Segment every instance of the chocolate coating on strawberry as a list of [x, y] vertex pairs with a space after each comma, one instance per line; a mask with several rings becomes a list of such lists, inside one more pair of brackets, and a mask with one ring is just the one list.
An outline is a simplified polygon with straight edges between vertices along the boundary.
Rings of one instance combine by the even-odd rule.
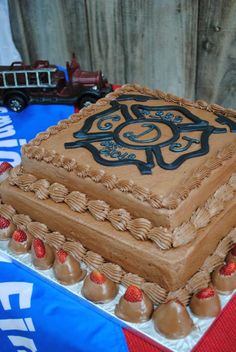
[[19, 254], [28, 252], [30, 250], [32, 242], [32, 238], [31, 235], [30, 235], [24, 231], [19, 229], [16, 229], [13, 233], [12, 237], [10, 240], [8, 245], [10, 250], [14, 252]]
[[196, 316], [208, 318], [215, 317], [220, 313], [221, 309], [221, 305], [219, 297], [217, 293], [213, 288], [209, 287], [200, 290], [192, 296], [191, 300], [190, 301], [190, 308], [193, 314], [198, 315]]
[[53, 249], [48, 245], [44, 243], [41, 239], [35, 238], [32, 242], [31, 252], [32, 256], [32, 262], [34, 266], [40, 270], [46, 270], [50, 268], [53, 264], [55, 257]]
[[82, 293], [84, 297], [93, 302], [98, 303], [107, 303], [114, 299], [116, 296], [118, 292], [118, 285], [113, 282], [109, 279], [102, 273], [98, 271], [93, 271], [85, 278], [81, 292]]
[[55, 276], [59, 282], [65, 285], [69, 285], [73, 284], [82, 280], [86, 274], [86, 271], [81, 269], [80, 264], [73, 256], [66, 252], [62, 249], [61, 249], [56, 253], [55, 260], [53, 266], [53, 270]]
[[185, 337], [190, 334], [194, 327], [194, 325], [184, 305], [177, 300], [171, 300], [166, 303], [160, 304], [156, 310], [153, 315], [154, 326], [157, 331], [161, 334], [170, 339], [177, 339]]
[[119, 303], [116, 305], [115, 312], [116, 315], [123, 320], [135, 323], [142, 323], [150, 319], [153, 312], [153, 304], [149, 298], [145, 295], [141, 289], [131, 284], [127, 289], [124, 295], [120, 299]]
[[233, 247], [227, 256], [226, 259], [227, 262], [232, 262], [236, 263], [236, 245], [235, 243]]
[[0, 216], [0, 240], [8, 240], [11, 236], [13, 232], [14, 232], [16, 228], [14, 224], [4, 217]]
[[233, 262], [229, 262], [224, 265], [220, 267], [216, 268], [212, 274], [212, 282], [217, 291], [222, 294], [230, 294], [235, 288], [236, 290], [236, 263]]

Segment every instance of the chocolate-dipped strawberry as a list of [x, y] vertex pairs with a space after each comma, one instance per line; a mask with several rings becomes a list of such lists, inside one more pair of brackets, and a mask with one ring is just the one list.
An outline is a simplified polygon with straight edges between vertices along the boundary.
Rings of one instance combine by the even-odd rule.
[[9, 176], [9, 172], [12, 167], [8, 162], [4, 162], [0, 164], [0, 183], [2, 182]]
[[0, 216], [0, 240], [8, 240], [11, 236], [15, 229], [16, 228], [14, 224], [10, 221], [4, 217], [2, 216]]
[[212, 274], [212, 282], [217, 291], [222, 294], [229, 294], [234, 290], [236, 289], [236, 263], [232, 262], [230, 262], [220, 267], [216, 268]]
[[22, 230], [18, 229], [16, 229], [13, 233], [12, 237], [10, 240], [8, 245], [10, 250], [18, 254], [22, 254], [27, 252], [30, 250], [32, 241], [32, 237], [29, 234]]
[[46, 270], [50, 268], [53, 264], [55, 257], [53, 249], [47, 244], [44, 243], [41, 239], [37, 238], [34, 238], [32, 242], [31, 252], [32, 256], [32, 262], [37, 269], [42, 270]]
[[154, 326], [157, 331], [161, 334], [170, 339], [177, 339], [185, 337], [190, 334], [194, 327], [193, 323], [184, 305], [177, 300], [172, 300], [165, 303], [159, 305], [159, 306], [156, 310], [153, 315]]
[[144, 293], [141, 289], [134, 285], [130, 285], [127, 289], [125, 293], [120, 299], [119, 303], [115, 306], [115, 314], [120, 318], [126, 321], [136, 323], [142, 323], [150, 319], [153, 312], [153, 305], [151, 301]]
[[55, 260], [53, 266], [53, 268], [55, 276], [59, 282], [65, 285], [69, 285], [73, 284], [82, 280], [86, 274], [86, 272], [85, 271], [81, 269], [80, 264], [74, 257], [62, 249], [61, 249], [56, 253]]
[[208, 318], [215, 317], [220, 313], [221, 309], [221, 305], [219, 297], [216, 291], [211, 287], [207, 287], [200, 290], [192, 296], [190, 303], [190, 308], [193, 314], [198, 315], [196, 316]]
[[226, 261], [228, 262], [232, 262], [236, 263], [236, 245], [235, 243], [233, 247], [227, 256]]
[[115, 298], [118, 292], [118, 285], [113, 282], [109, 279], [102, 273], [98, 271], [93, 271], [85, 278], [82, 289], [81, 291], [84, 297], [93, 302], [98, 303], [105, 303], [109, 302]]

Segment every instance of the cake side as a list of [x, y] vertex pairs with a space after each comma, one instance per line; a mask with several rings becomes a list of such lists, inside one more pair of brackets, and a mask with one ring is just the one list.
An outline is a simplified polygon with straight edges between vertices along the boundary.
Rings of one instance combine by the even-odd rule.
[[10, 185], [18, 187], [26, 192], [33, 192], [38, 199], [43, 200], [50, 199], [57, 203], [64, 203], [70, 209], [78, 213], [88, 212], [98, 221], [109, 221], [113, 228], [119, 231], [128, 231], [135, 239], [143, 241], [150, 240], [158, 247], [164, 250], [174, 247], [179, 247], [192, 241], [197, 236], [198, 230], [206, 227], [214, 217], [223, 211], [225, 203], [234, 198], [236, 189], [236, 173], [231, 176], [229, 180], [217, 189], [208, 199], [203, 205], [193, 212], [191, 218], [187, 221], [176, 227], [174, 229], [161, 226], [155, 226], [150, 220], [143, 218], [136, 218], [126, 210], [121, 208], [112, 208], [109, 204], [102, 200], [90, 199], [86, 193], [77, 191], [70, 192], [65, 185], [57, 183], [51, 183], [45, 179], [37, 179], [34, 175], [25, 173], [22, 167], [18, 166], [10, 170], [8, 181]]
[[82, 261], [93, 270], [95, 269], [105, 274], [107, 278], [116, 283], [120, 283], [126, 287], [130, 285], [134, 285], [141, 288], [154, 303], [157, 304], [176, 299], [184, 305], [188, 305], [191, 295], [201, 289], [207, 286], [211, 279], [210, 275], [214, 269], [222, 265], [227, 254], [236, 242], [236, 228], [232, 229], [223, 240], [219, 242], [215, 250], [204, 262], [200, 269], [188, 280], [184, 286], [177, 290], [173, 291], [166, 290], [156, 283], [148, 282], [141, 277], [135, 274], [126, 272], [119, 266], [105, 261], [101, 256], [94, 252], [87, 250], [80, 242], [68, 241], [63, 235], [58, 232], [51, 232], [45, 224], [33, 221], [28, 215], [22, 214], [17, 214], [15, 209], [11, 206], [6, 204], [0, 204], [0, 214], [19, 230], [25, 232], [34, 239], [42, 241], [47, 248], [58, 253], [61, 251], [69, 254], [71, 258], [78, 262]]
[[37, 199], [33, 193], [29, 192], [25, 192], [17, 187], [10, 186], [6, 180], [1, 186], [1, 194], [4, 202], [12, 205], [17, 211], [25, 214], [29, 214], [31, 218], [37, 221], [45, 223], [51, 230], [60, 232], [70, 238], [78, 240], [89, 249], [98, 253], [108, 260], [121, 266], [126, 270], [140, 275], [146, 279], [157, 283], [166, 289], [171, 290], [177, 289], [184, 285], [189, 278], [198, 270], [208, 255], [212, 253], [221, 239], [236, 225], [235, 220], [236, 201], [235, 197], [224, 204], [224, 210], [219, 214], [203, 229], [197, 232], [197, 237], [187, 245], [174, 249], [163, 251], [157, 248], [154, 244], [149, 241], [138, 241], [131, 234], [126, 231], [122, 232], [117, 231], [107, 222], [98, 222], [88, 213], [77, 214], [73, 211], [63, 204], [57, 203], [50, 199], [42, 200]]
[[[234, 116], [235, 112], [212, 105], [205, 105], [201, 103], [190, 103], [178, 98], [156, 91], [152, 91], [135, 86], [129, 86], [121, 89], [89, 108], [49, 129], [23, 148], [23, 166], [27, 172], [61, 183], [69, 178], [73, 180], [72, 184], [75, 190], [81, 190], [87, 188], [91, 193], [110, 203], [114, 202], [130, 211], [129, 206], [136, 217], [145, 212], [145, 217], [160, 225], [177, 226], [188, 218], [193, 210], [208, 198], [210, 192], [214, 192], [221, 183], [220, 176], [214, 186], [214, 175], [219, 171], [223, 179], [229, 177], [231, 169], [235, 167], [235, 153], [236, 144]], [[205, 181], [209, 183], [201, 192], [202, 186]], [[181, 210], [174, 216], [177, 207]], [[149, 171], [143, 169], [144, 165]], [[193, 190], [198, 190], [194, 195]], [[186, 211], [182, 211], [181, 205]]]

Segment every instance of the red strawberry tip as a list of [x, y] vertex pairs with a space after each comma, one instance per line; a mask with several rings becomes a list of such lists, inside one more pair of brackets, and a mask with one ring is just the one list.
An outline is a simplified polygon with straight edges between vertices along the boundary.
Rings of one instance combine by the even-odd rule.
[[21, 243], [26, 241], [27, 239], [27, 235], [25, 231], [18, 229], [14, 231], [13, 236], [12, 236], [15, 241], [17, 242], [21, 242]]
[[60, 249], [57, 253], [58, 259], [61, 264], [63, 264], [65, 262], [66, 258], [68, 255], [68, 253], [62, 249]]
[[37, 239], [37, 238], [33, 240], [33, 246], [35, 254], [37, 258], [42, 258], [44, 257], [46, 252], [44, 243], [41, 239]]
[[7, 162], [2, 162], [0, 165], [0, 175], [1, 175], [9, 169], [12, 168], [11, 164]]
[[141, 302], [143, 298], [143, 293], [141, 289], [134, 285], [129, 285], [124, 295], [125, 300], [129, 302], [135, 303], [136, 302]]
[[224, 276], [229, 276], [235, 273], [236, 271], [236, 263], [232, 262], [229, 262], [227, 263], [221, 267], [219, 273]]
[[213, 288], [209, 287], [201, 289], [196, 293], [196, 297], [199, 299], [206, 299], [214, 296], [215, 294], [215, 292]]
[[106, 279], [106, 278], [104, 274], [98, 271], [92, 271], [90, 274], [90, 280], [95, 283], [100, 285], [104, 283], [105, 283]]
[[4, 217], [0, 216], [0, 229], [4, 229], [10, 226], [10, 221]]

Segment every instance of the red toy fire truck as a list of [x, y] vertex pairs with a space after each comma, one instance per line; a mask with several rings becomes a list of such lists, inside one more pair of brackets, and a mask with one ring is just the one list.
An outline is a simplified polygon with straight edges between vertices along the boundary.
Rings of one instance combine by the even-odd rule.
[[104, 96], [112, 90], [112, 86], [107, 81], [104, 77], [101, 71], [91, 72], [81, 70], [79, 65], [74, 55], [73, 56], [71, 62], [66, 64], [66, 72], [54, 65], [50, 65], [48, 61], [42, 60], [38, 60], [32, 65], [26, 65], [22, 62], [14, 62], [9, 66], [0, 66], [0, 104], [7, 106], [11, 110], [15, 112], [21, 112], [29, 103], [48, 104], [76, 104], [81, 108], [95, 102], [100, 98]]

